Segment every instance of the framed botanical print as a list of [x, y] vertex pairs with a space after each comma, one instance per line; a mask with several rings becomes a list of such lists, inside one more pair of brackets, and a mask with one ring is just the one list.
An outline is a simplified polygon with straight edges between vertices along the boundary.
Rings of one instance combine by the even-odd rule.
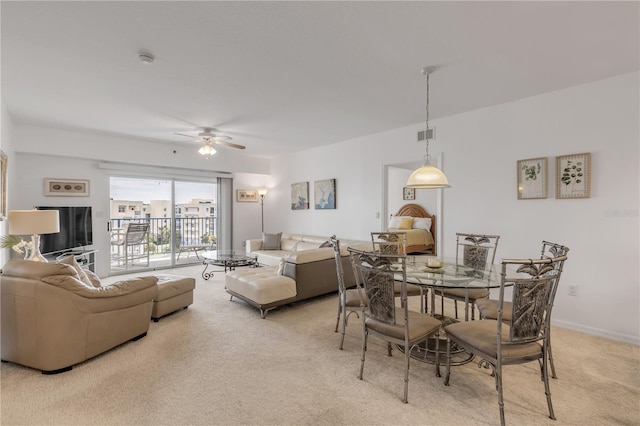
[[517, 191], [518, 199], [542, 199], [547, 198], [547, 157], [521, 160], [517, 161]]
[[403, 200], [415, 200], [415, 188], [404, 187], [403, 190]]
[[556, 199], [583, 198], [590, 198], [591, 174], [591, 153], [581, 153], [556, 157]]

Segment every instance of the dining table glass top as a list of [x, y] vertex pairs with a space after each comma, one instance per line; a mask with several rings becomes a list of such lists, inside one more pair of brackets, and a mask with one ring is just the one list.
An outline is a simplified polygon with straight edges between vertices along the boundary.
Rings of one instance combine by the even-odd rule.
[[[432, 267], [428, 266], [429, 259], [434, 259], [434, 256], [419, 255], [415, 256], [408, 254], [406, 267], [407, 271], [407, 283], [419, 285], [427, 287], [446, 288], [495, 288], [500, 287], [500, 279], [501, 265], [488, 265], [483, 269], [478, 269], [462, 264], [462, 261], [458, 261], [454, 258], [438, 258], [442, 265], [441, 267]], [[401, 271], [397, 271], [396, 276], [396, 280], [402, 280]]]

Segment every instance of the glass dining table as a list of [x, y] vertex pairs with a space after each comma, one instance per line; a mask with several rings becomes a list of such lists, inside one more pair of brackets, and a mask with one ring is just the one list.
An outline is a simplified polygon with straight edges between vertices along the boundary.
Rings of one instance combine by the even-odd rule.
[[[446, 326], [459, 320], [445, 315], [441, 307], [440, 314], [436, 313], [435, 300], [436, 293], [444, 289], [488, 289], [500, 287], [500, 265], [491, 265], [483, 269], [478, 269], [458, 263], [455, 258], [436, 258], [440, 265], [434, 268], [434, 256], [420, 255], [415, 256], [407, 255], [407, 283], [421, 286], [430, 290], [431, 314], [443, 323], [439, 337], [440, 341], [441, 363], [445, 363], [444, 353], [446, 349], [446, 335], [442, 329]], [[435, 363], [435, 338], [431, 338], [427, 344], [414, 348], [411, 355], [415, 359], [431, 363]], [[452, 346], [451, 358], [451, 365], [460, 365], [465, 364], [473, 360], [474, 356], [460, 347]], [[468, 320], [468, 298], [465, 302], [465, 321]], [[402, 281], [402, 276], [401, 272], [396, 272], [396, 279]]]

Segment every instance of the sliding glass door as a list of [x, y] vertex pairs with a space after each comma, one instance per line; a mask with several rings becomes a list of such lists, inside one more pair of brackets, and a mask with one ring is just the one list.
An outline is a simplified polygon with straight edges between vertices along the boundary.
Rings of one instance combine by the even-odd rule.
[[157, 269], [201, 262], [201, 256], [204, 251], [215, 249], [218, 241], [217, 218], [218, 205], [217, 198], [217, 183], [186, 181], [170, 179], [111, 177], [110, 182], [111, 210], [110, 214], [111, 260], [111, 273], [114, 274], [147, 269]]

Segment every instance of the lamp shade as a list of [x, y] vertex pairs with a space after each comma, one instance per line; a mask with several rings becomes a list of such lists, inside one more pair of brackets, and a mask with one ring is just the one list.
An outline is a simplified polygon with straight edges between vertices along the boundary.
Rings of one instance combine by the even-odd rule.
[[410, 188], [425, 189], [433, 189], [450, 187], [448, 180], [443, 172], [439, 169], [428, 164], [426, 164], [412, 172], [407, 181], [406, 186]]
[[265, 188], [261, 188], [257, 190], [257, 191], [259, 195], [264, 197], [268, 191], [269, 190]]
[[30, 235], [56, 233], [60, 231], [59, 222], [59, 214], [58, 210], [12, 210], [8, 212], [8, 230], [9, 234], [18, 235]]

